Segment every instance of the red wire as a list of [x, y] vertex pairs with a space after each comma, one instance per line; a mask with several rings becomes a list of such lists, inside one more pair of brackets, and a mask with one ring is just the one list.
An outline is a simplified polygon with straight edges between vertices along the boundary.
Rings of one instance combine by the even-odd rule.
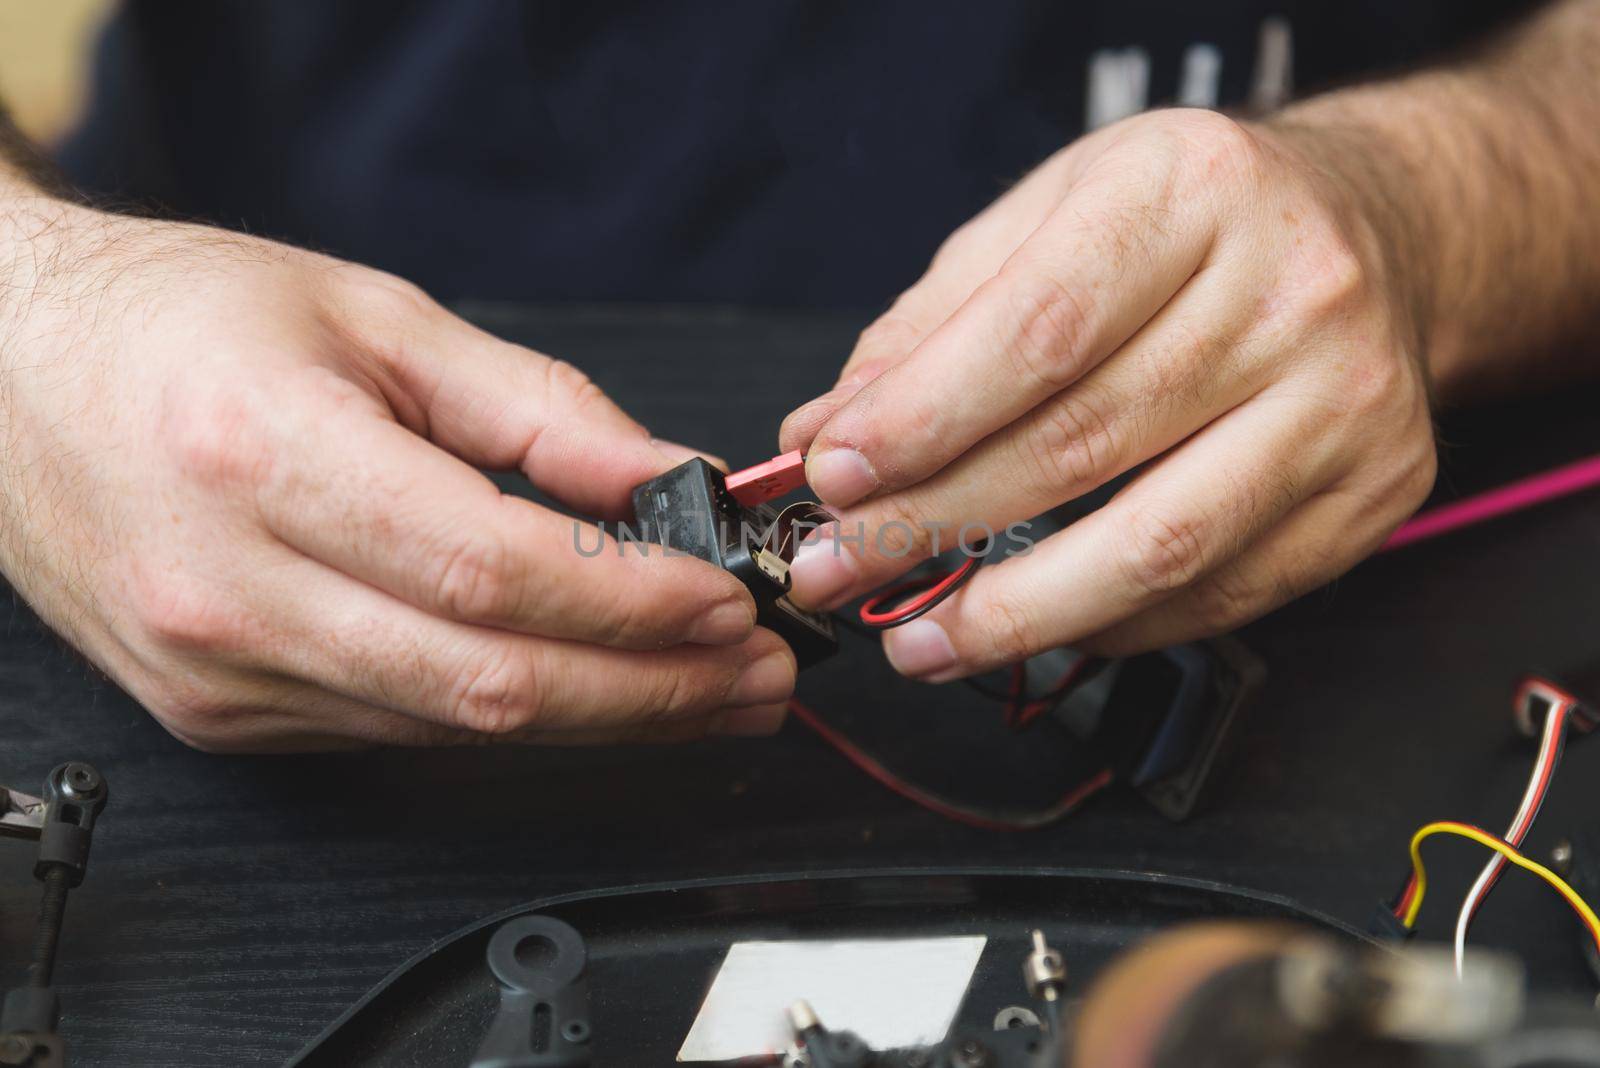
[[799, 701], [792, 699], [789, 704], [790, 711], [824, 741], [870, 777], [900, 796], [947, 819], [984, 830], [1009, 832], [1036, 829], [1061, 819], [1111, 783], [1113, 776], [1111, 769], [1105, 769], [1075, 786], [1053, 805], [1038, 812], [1014, 816], [1001, 816], [976, 811], [943, 799], [900, 777], [842, 733], [827, 723], [814, 711]]
[[[1529, 808], [1525, 819], [1514, 826], [1504, 840], [1514, 847], [1519, 847], [1529, 831], [1541, 808], [1555, 772], [1555, 761], [1546, 759], [1549, 751], [1560, 747], [1562, 742], [1561, 728], [1551, 733], [1548, 745], [1541, 749], [1536, 761], [1545, 765], [1535, 791], [1535, 801]], [[1417, 889], [1416, 875], [1412, 872], [1393, 911], [1397, 917], [1403, 918], [1408, 911]], [[1574, 704], [1565, 699], [1551, 705], [1546, 715], [1565, 718], [1574, 710]], [[1479, 906], [1503, 873], [1504, 863], [1485, 887]], [[1520, 700], [1528, 687], [1526, 682], [1519, 689], [1518, 696]], [[1564, 698], [1569, 697], [1562, 691], [1550, 686]]]
[[[1550, 743], [1546, 749], [1542, 749], [1538, 759], [1546, 764], [1536, 789], [1535, 800], [1528, 810], [1525, 818], [1513, 827], [1504, 840], [1514, 847], [1520, 848], [1542, 808], [1543, 803], [1556, 769], [1556, 760], [1546, 758], [1562, 747], [1562, 731], [1566, 729], [1566, 721], [1574, 706], [1563, 701], [1552, 706], [1546, 715], [1561, 717], [1562, 725], [1552, 732]], [[1495, 871], [1474, 903], [1470, 915], [1474, 917], [1510, 863], [1498, 855], [1492, 863], [1498, 861]]]
[[904, 595], [914, 589], [921, 589], [926, 582], [925, 578], [904, 583], [872, 596], [860, 608], [859, 617], [863, 623], [874, 626], [892, 624], [915, 612], [940, 597], [954, 585], [962, 581], [967, 574], [982, 563], [982, 557], [969, 557], [960, 567], [939, 579], [935, 584], [926, 588], [915, 597], [885, 612], [878, 611], [881, 605]]
[[[1025, 727], [1040, 715], [1054, 707], [1056, 699], [1073, 686], [1092, 661], [1092, 657], [1082, 656], [1066, 670], [1054, 686], [1043, 696], [1015, 710], [1008, 718], [1018, 729]], [[1020, 694], [1014, 688], [1013, 693], [1013, 705]], [[1020, 669], [1025, 680], [1025, 668], [1020, 664], [1016, 667]]]

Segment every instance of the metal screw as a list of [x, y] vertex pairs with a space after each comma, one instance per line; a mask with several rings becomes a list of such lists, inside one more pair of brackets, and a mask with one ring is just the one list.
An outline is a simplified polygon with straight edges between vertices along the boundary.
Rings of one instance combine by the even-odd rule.
[[1570, 871], [1573, 858], [1573, 848], [1571, 842], [1567, 840], [1562, 840], [1551, 850], [1551, 865], [1559, 873], [1565, 875]]
[[1059, 998], [1065, 986], [1066, 972], [1064, 961], [1060, 953], [1050, 948], [1041, 930], [1032, 930], [1031, 935], [1032, 948], [1023, 965], [1024, 981], [1030, 996], [1053, 1002]]

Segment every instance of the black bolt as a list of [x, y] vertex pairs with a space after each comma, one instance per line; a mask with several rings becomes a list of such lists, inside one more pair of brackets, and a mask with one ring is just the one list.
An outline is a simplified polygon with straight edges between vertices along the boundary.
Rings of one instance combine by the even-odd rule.
[[54, 963], [68, 891], [68, 871], [63, 865], [56, 864], [50, 866], [43, 879], [44, 885], [39, 914], [35, 930], [32, 962], [28, 974], [28, 985], [35, 987], [45, 987], [50, 985], [53, 974]]
[[63, 777], [63, 784], [67, 793], [73, 796], [82, 797], [96, 793], [101, 788], [101, 779], [97, 771], [88, 765], [81, 763], [71, 763], [66, 767]]

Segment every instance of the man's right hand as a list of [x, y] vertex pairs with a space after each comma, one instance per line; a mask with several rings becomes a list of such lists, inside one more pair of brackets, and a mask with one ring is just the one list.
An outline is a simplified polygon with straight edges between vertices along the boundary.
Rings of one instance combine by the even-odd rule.
[[573, 521], [499, 491], [473, 467], [522, 470], [544, 491], [588, 516], [626, 516], [630, 487], [686, 459], [689, 450], [653, 440], [573, 367], [479, 332], [395, 277], [297, 249], [204, 227], [108, 215], [36, 196], [10, 196], [0, 209], [0, 569], [43, 618], [82, 649], [183, 741], [210, 750], [296, 749], [360, 742], [425, 744], [496, 737], [575, 743], [773, 731], [794, 681], [794, 658], [776, 635], [754, 628], [754, 605], [737, 579], [697, 560], [575, 548]]

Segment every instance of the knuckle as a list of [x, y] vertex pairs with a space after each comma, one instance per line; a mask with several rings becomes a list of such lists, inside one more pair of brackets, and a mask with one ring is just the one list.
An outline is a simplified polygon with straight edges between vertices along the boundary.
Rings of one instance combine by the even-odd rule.
[[1165, 121], [1168, 132], [1176, 139], [1182, 156], [1192, 167], [1197, 178], [1208, 183], [1236, 181], [1258, 176], [1264, 164], [1265, 154], [1259, 140], [1240, 122], [1217, 112], [1200, 109], [1169, 112]]
[[921, 340], [921, 331], [908, 319], [891, 313], [880, 317], [862, 330], [858, 337], [855, 352], [857, 357], [883, 352], [908, 352]]
[[1340, 234], [1333, 233], [1314, 238], [1307, 243], [1302, 263], [1291, 277], [1296, 296], [1294, 303], [1302, 320], [1313, 323], [1349, 317], [1367, 299], [1371, 286], [1368, 270], [1361, 257]]
[[1025, 454], [1023, 460], [1044, 484], [1077, 492], [1093, 488], [1109, 475], [1118, 450], [1111, 422], [1097, 402], [1082, 391], [1068, 391], [1041, 409], [1037, 431], [1021, 436]]
[[1150, 509], [1135, 513], [1129, 528], [1124, 564], [1128, 577], [1139, 591], [1149, 594], [1162, 594], [1187, 586], [1204, 571], [1206, 562], [1202, 532], [1197, 522]]
[[1438, 470], [1438, 456], [1433, 442], [1431, 438], [1423, 442], [1405, 447], [1394, 454], [1374, 458], [1374, 464], [1383, 464], [1377, 478], [1368, 477], [1370, 488], [1363, 496], [1365, 507], [1374, 513], [1391, 516], [1391, 525], [1395, 525], [1426, 501], [1434, 486]]
[[549, 716], [539, 689], [540, 676], [532, 657], [513, 650], [501, 650], [470, 666], [460, 674], [449, 699], [449, 710], [453, 724], [484, 735], [504, 735], [535, 725]]
[[1140, 367], [1150, 386], [1147, 399], [1151, 415], [1164, 411], [1179, 413], [1205, 403], [1231, 344], [1223, 335], [1187, 324], [1175, 326], [1169, 349], [1141, 353]]
[[1091, 306], [1068, 286], [1034, 264], [1003, 268], [996, 281], [1004, 286], [1014, 343], [1010, 354], [1020, 375], [1055, 389], [1063, 388], [1076, 379], [1081, 369], [1081, 349], [1092, 331]]
[[1348, 411], [1361, 415], [1385, 415], [1394, 411], [1397, 404], [1405, 405], [1408, 385], [1405, 373], [1399, 360], [1386, 354], [1350, 360], [1339, 377], [1339, 403]]
[[966, 261], [973, 247], [981, 244], [981, 228], [977, 221], [981, 215], [968, 220], [949, 233], [936, 249], [930, 260], [930, 273], [946, 266], [957, 266]]
[[176, 675], [160, 682], [143, 702], [148, 710], [165, 728], [186, 745], [201, 751], [214, 753], [226, 751], [237, 732], [237, 721], [242, 713], [235, 704], [209, 684]]
[[366, 316], [376, 320], [389, 321], [428, 317], [440, 311], [440, 306], [419, 286], [395, 275], [354, 264], [341, 263], [331, 268], [340, 275], [346, 298]]
[[566, 361], [546, 357], [544, 365], [545, 387], [548, 396], [556, 408], [564, 407], [580, 412], [596, 404], [609, 403], [603, 391], [580, 369]]
[[1263, 587], [1240, 573], [1225, 573], [1195, 585], [1193, 589], [1194, 603], [1194, 617], [1198, 625], [1209, 634], [1221, 633], [1247, 621], [1271, 607], [1277, 590], [1276, 586]]
[[198, 655], [216, 655], [240, 650], [248, 644], [250, 627], [248, 614], [232, 600], [220, 592], [193, 580], [170, 577], [158, 579], [142, 571], [136, 578], [129, 602], [134, 624], [149, 644], [162, 651]]
[[1431, 435], [1424, 445], [1418, 449], [1415, 458], [1409, 466], [1405, 484], [1409, 497], [1418, 505], [1427, 498], [1434, 488], [1438, 471], [1438, 455]]
[[515, 614], [514, 585], [509, 579], [512, 554], [503, 539], [491, 534], [475, 534], [467, 537], [443, 555], [437, 567], [437, 574], [430, 583], [435, 601], [443, 611], [454, 618], [478, 621], [502, 621]]
[[978, 625], [979, 633], [984, 634], [997, 663], [1015, 663], [1037, 654], [1047, 647], [1041, 628], [1030, 612], [1021, 605], [1006, 599], [997, 599], [988, 603], [982, 610]]

